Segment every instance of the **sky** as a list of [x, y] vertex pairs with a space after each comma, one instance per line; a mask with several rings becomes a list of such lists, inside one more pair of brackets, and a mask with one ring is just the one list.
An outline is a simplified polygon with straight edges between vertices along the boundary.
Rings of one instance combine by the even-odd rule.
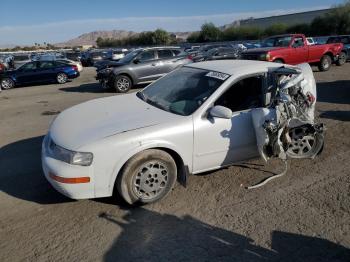
[[62, 42], [76, 37], [84, 33], [100, 30], [128, 30], [137, 32], [162, 28], [171, 32], [182, 31], [192, 31], [199, 30], [201, 25], [205, 22], [212, 22], [218, 26], [233, 22], [234, 20], [252, 17], [260, 17], [327, 8], [344, 2], [341, 0], [282, 0], [278, 1], [268, 0], [247, 0], [243, 1], [227, 0], [174, 0], [170, 1], [164, 0], [122, 0], [62, 0], [58, 1], [36, 0], [0, 0], [1, 21], [0, 26], [0, 46], [13, 45], [31, 45], [36, 42], [41, 43], [45, 42], [52, 43]]

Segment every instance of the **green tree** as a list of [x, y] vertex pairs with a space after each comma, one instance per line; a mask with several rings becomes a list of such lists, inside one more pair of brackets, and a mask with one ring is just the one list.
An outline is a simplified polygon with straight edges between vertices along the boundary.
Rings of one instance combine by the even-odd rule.
[[170, 36], [168, 32], [162, 29], [158, 29], [154, 32], [154, 36], [155, 44], [163, 45], [167, 45], [170, 41]]
[[202, 42], [208, 42], [217, 41], [221, 39], [222, 31], [218, 28], [212, 23], [206, 23], [202, 25], [200, 33], [199, 38]]
[[287, 26], [287, 25], [280, 23], [276, 23], [278, 24], [274, 24], [266, 28], [264, 31], [265, 36], [270, 36], [275, 35], [282, 34], [286, 33], [288, 27]]

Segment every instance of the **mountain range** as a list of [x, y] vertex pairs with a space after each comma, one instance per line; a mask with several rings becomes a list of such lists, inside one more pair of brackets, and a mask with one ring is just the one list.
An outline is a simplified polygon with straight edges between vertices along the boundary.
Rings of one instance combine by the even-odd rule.
[[[99, 37], [104, 38], [122, 39], [125, 38], [138, 35], [139, 34], [138, 32], [121, 30], [112, 30], [108, 31], [94, 31], [89, 33], [85, 33], [75, 38], [68, 40], [68, 41], [55, 44], [55, 46], [62, 47], [67, 46], [74, 47], [72, 46], [92, 45], [96, 45], [96, 41]], [[169, 33], [175, 35], [179, 38], [186, 39], [192, 33], [190, 32], [175, 32], [173, 33]]]

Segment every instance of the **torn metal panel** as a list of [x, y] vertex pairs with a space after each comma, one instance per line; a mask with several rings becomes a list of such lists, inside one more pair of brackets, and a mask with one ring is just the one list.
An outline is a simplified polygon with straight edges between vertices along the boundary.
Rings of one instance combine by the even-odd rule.
[[268, 90], [274, 95], [270, 100], [270, 106], [263, 108], [257, 108], [252, 110], [252, 119], [256, 134], [258, 150], [262, 158], [267, 162], [269, 158], [276, 157], [285, 161], [289, 158], [313, 158], [322, 150], [324, 141], [323, 136], [324, 128], [323, 124], [314, 124], [314, 117], [316, 98], [316, 84], [311, 67], [307, 64], [302, 64], [295, 67], [282, 67], [273, 72], [275, 76], [274, 90]]

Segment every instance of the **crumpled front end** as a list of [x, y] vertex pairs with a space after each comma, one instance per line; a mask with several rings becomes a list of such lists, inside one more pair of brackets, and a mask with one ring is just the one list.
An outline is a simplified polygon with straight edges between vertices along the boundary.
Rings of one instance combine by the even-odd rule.
[[314, 158], [322, 150], [324, 141], [324, 125], [315, 123], [314, 118], [316, 99], [316, 84], [311, 67], [307, 64], [302, 64], [294, 68], [280, 68], [273, 73], [275, 78], [275, 85], [272, 91], [270, 89], [272, 95], [270, 105], [266, 108], [257, 108], [252, 111], [252, 119], [256, 134], [258, 149], [262, 158], [266, 161], [270, 158], [275, 157], [285, 160], [288, 158]]

